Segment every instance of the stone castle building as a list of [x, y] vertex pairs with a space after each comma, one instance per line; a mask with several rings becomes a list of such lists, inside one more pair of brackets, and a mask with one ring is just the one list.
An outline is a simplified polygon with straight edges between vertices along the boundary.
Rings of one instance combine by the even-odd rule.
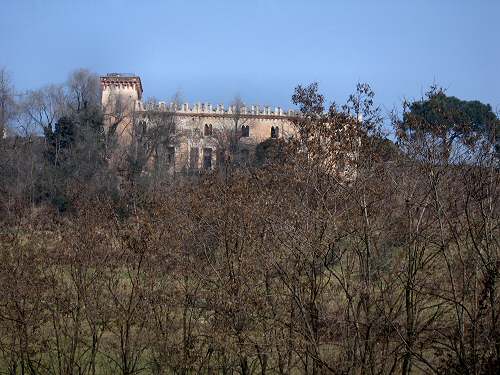
[[119, 141], [123, 145], [130, 144], [134, 138], [138, 122], [146, 127], [162, 126], [168, 130], [169, 135], [163, 144], [165, 160], [171, 166], [172, 170], [177, 172], [189, 170], [211, 169], [228, 157], [238, 157], [243, 161], [251, 159], [258, 144], [269, 139], [287, 137], [293, 134], [292, 120], [297, 114], [291, 110], [285, 111], [281, 108], [255, 105], [247, 106], [242, 103], [235, 103], [226, 107], [222, 104], [198, 103], [191, 105], [187, 103], [167, 103], [163, 102], [147, 103], [143, 101], [143, 89], [140, 77], [129, 74], [114, 73], [101, 77], [102, 97], [102, 104], [108, 126], [115, 126]]

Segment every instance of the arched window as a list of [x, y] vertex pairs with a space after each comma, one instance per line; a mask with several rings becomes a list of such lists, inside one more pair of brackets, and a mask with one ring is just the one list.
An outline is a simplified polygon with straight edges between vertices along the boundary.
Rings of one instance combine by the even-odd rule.
[[204, 136], [212, 136], [213, 132], [213, 129], [212, 124], [205, 124], [204, 129]]
[[273, 139], [279, 138], [279, 128], [277, 125], [276, 127], [272, 126], [271, 129], [271, 138], [275, 138]]
[[241, 137], [249, 137], [249, 129], [250, 131], [248, 124], [247, 126], [243, 125], [241, 128]]

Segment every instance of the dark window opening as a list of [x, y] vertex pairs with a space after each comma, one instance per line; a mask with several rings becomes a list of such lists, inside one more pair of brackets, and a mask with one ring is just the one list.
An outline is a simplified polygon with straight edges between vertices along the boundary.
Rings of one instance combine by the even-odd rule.
[[249, 137], [249, 132], [250, 130], [248, 124], [247, 126], [243, 125], [241, 128], [241, 136], [244, 137]]
[[203, 168], [206, 169], [211, 169], [212, 167], [212, 149], [210, 148], [205, 148], [203, 152]]
[[276, 127], [272, 126], [271, 129], [271, 138], [275, 138], [274, 139], [279, 137], [279, 128], [277, 125]]
[[147, 125], [145, 121], [141, 120], [138, 125], [139, 125], [137, 131], [140, 134], [145, 134], [147, 129]]
[[199, 151], [199, 149], [194, 147], [193, 146], [190, 150], [190, 169], [193, 170], [194, 170], [198, 169]]
[[225, 151], [224, 149], [218, 149], [216, 153], [216, 165], [219, 166], [223, 165], [226, 160], [226, 156]]
[[175, 147], [171, 146], [172, 147], [167, 147], [166, 154], [166, 160], [168, 164], [173, 164], [175, 160]]
[[212, 136], [213, 134], [213, 128], [212, 124], [205, 124], [204, 129], [204, 136]]

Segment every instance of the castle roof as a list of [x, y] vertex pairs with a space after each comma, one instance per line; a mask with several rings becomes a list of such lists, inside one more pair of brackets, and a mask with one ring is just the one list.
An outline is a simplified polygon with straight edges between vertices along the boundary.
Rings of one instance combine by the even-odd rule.
[[100, 79], [101, 83], [104, 87], [109, 86], [119, 86], [123, 87], [130, 86], [134, 87], [136, 90], [138, 95], [138, 99], [141, 100], [143, 91], [142, 85], [140, 77], [131, 73], [109, 73], [105, 76], [101, 76]]

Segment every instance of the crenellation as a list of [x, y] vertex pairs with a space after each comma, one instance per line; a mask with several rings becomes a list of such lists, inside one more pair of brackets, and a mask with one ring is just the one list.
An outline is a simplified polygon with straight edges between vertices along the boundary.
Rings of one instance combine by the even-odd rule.
[[143, 101], [137, 99], [135, 108], [140, 111], [157, 109], [155, 110], [177, 112], [181, 114], [197, 113], [207, 115], [211, 114], [224, 115], [231, 115], [238, 114], [246, 116], [261, 116], [284, 117], [292, 117], [298, 115], [293, 109], [285, 110], [281, 107], [259, 106], [260, 105], [242, 106], [237, 112], [237, 107], [234, 105], [229, 105], [227, 108], [222, 104], [213, 105], [208, 102], [199, 102], [192, 104], [186, 102], [181, 104], [174, 102], [167, 103], [164, 101], [158, 101], [156, 105], [151, 106], [151, 102], [149, 105], [145, 105]]
[[[176, 118], [176, 144], [170, 146], [175, 147], [175, 171], [180, 170], [192, 164], [193, 169], [206, 168], [207, 159], [213, 158], [208, 169], [215, 165], [215, 155], [228, 152], [228, 136], [225, 132], [238, 132], [238, 141], [245, 151], [251, 151], [259, 143], [271, 138], [278, 138], [289, 137], [294, 133], [293, 118], [297, 114], [292, 109], [284, 110], [278, 106], [261, 105], [257, 104], [249, 105], [239, 105], [231, 104], [226, 106], [222, 103], [213, 105], [208, 102], [182, 103], [159, 101], [155, 103], [151, 101], [142, 102], [142, 86], [139, 76], [127, 76], [122, 74], [101, 77], [102, 93], [102, 104], [112, 120], [113, 112], [113, 103], [125, 99], [127, 113], [119, 126], [120, 144], [125, 145], [131, 143], [134, 135], [133, 127], [134, 121], [143, 121], [142, 113], [149, 111], [171, 112]], [[146, 119], [147, 124], [152, 119]]]

